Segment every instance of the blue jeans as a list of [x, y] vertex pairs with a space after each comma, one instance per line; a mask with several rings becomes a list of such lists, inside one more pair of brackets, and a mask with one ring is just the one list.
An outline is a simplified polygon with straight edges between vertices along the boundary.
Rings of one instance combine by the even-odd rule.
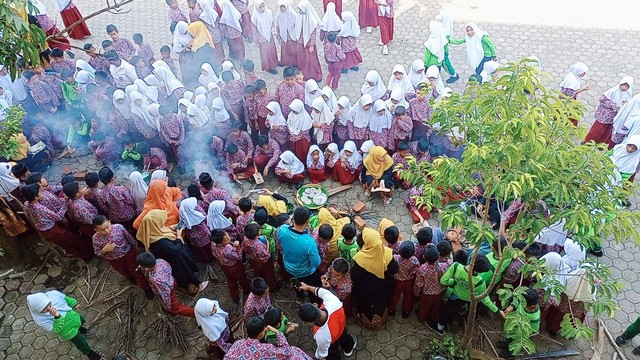
[[483, 71], [484, 65], [487, 62], [493, 60], [493, 58], [491, 57], [484, 57], [481, 62], [478, 66], [475, 71], [477, 75], [481, 75], [479, 74]]

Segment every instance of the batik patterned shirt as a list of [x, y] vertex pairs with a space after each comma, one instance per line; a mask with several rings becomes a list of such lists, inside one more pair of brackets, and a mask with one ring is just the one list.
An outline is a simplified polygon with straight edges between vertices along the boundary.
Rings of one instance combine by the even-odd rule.
[[285, 81], [283, 81], [277, 86], [275, 95], [276, 101], [280, 104], [282, 112], [286, 120], [290, 111], [289, 106], [293, 100], [297, 99], [304, 100], [305, 97], [304, 88], [300, 85], [296, 83], [296, 84], [290, 86], [285, 83]]
[[173, 290], [174, 292], [175, 281], [172, 275], [172, 269], [168, 262], [162, 259], [157, 259], [155, 269], [145, 274], [153, 290], [160, 298], [162, 306], [165, 310], [171, 310], [171, 297]]
[[310, 360], [312, 359], [299, 348], [289, 345], [283, 333], [277, 332], [277, 346], [270, 343], [263, 343], [259, 341], [261, 340], [248, 338], [239, 340], [234, 343], [226, 354], [225, 358], [240, 360], [261, 360], [265, 359], [282, 360]]
[[102, 210], [106, 212], [108, 218], [113, 222], [117, 223], [126, 222], [136, 217], [137, 213], [135, 201], [129, 189], [121, 185], [107, 184], [101, 190], [98, 195], [98, 201]]
[[164, 140], [168, 143], [172, 145], [181, 145], [184, 140], [184, 124], [177, 115], [172, 113], [168, 115], [161, 117], [159, 122], [160, 124], [160, 132]]
[[250, 156], [254, 154], [255, 148], [252, 140], [250, 135], [245, 131], [241, 131], [239, 135], [235, 135], [231, 134], [227, 137], [227, 144], [231, 143], [237, 145], [238, 149], [243, 151], [245, 154]]
[[403, 281], [414, 280], [418, 269], [420, 266], [418, 259], [414, 256], [407, 259], [402, 258], [399, 254], [394, 255], [395, 260], [399, 263], [399, 270], [394, 276], [395, 281]]
[[441, 262], [439, 261], [434, 264], [424, 263], [426, 264], [421, 265], [416, 274], [414, 286], [414, 295], [419, 296], [422, 294], [429, 295], [439, 295], [447, 288], [441, 284], [440, 280], [443, 275], [451, 265], [450, 259], [448, 262]]
[[242, 261], [242, 250], [241, 246], [235, 247], [230, 243], [223, 246], [212, 244], [212, 248], [213, 252], [215, 258], [220, 262], [221, 266], [229, 267], [234, 265], [241, 261]]
[[66, 209], [65, 210], [59, 209], [56, 211], [50, 209], [46, 206], [38, 202], [31, 203], [26, 201], [25, 206], [25, 210], [26, 214], [32, 221], [37, 230], [41, 231], [45, 231], [49, 230], [54, 227], [56, 222], [65, 222], [65, 217], [64, 217]]
[[[95, 254], [107, 260], [114, 260], [122, 258], [125, 255], [133, 248], [137, 248], [137, 242], [129, 232], [121, 224], [112, 224], [110, 233], [106, 236], [98, 233], [94, 234], [92, 241]], [[101, 251], [108, 243], [113, 243], [115, 246], [111, 252], [101, 253]]]
[[136, 52], [134, 45], [127, 39], [121, 37], [117, 40], [113, 41], [113, 48], [120, 57], [126, 61], [129, 62], [131, 58]]
[[69, 200], [68, 205], [68, 213], [70, 220], [74, 221], [74, 222], [88, 225], [92, 225], [94, 217], [98, 215], [98, 209], [85, 199], [81, 197], [81, 198], [74, 200]]
[[243, 317], [246, 323], [251, 317], [258, 316], [263, 316], [272, 306], [271, 301], [269, 296], [264, 296], [258, 297], [251, 293], [250, 293], [244, 305], [244, 310]]

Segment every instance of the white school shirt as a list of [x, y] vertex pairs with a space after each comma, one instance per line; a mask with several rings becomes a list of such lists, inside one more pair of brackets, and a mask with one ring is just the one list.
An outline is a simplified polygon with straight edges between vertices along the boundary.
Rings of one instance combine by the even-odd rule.
[[134, 81], [138, 79], [138, 77], [134, 66], [125, 61], [121, 59], [121, 66], [110, 65], [109, 70], [114, 80], [114, 82], [117, 88], [124, 89], [126, 86], [133, 85]]

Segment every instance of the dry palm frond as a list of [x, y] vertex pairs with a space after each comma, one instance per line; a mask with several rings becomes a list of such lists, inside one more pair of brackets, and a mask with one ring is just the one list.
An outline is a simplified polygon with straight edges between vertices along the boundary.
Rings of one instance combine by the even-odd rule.
[[175, 319], [163, 313], [157, 313], [157, 319], [152, 322], [146, 329], [146, 331], [142, 335], [142, 339], [146, 339], [154, 335], [157, 339], [159, 344], [164, 344], [165, 346], [169, 344], [173, 347], [179, 348], [185, 353], [189, 348], [189, 344], [181, 327]]

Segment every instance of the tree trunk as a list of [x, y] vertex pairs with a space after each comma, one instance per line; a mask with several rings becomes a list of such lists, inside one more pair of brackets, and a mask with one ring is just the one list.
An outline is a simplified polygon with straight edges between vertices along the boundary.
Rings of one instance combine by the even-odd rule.
[[465, 329], [462, 343], [465, 348], [469, 348], [473, 339], [473, 331], [475, 327], [477, 308], [477, 304], [478, 306], [477, 299], [473, 298], [469, 306], [469, 312]]

